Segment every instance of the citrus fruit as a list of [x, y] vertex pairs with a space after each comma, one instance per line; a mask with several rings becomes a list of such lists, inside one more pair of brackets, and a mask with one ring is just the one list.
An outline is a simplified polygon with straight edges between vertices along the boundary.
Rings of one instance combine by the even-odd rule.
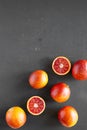
[[29, 77], [29, 83], [32, 87], [36, 89], [40, 89], [46, 86], [48, 82], [48, 76], [46, 72], [42, 70], [37, 70], [33, 72], [32, 72]]
[[22, 108], [18, 106], [14, 106], [14, 107], [9, 108], [6, 113], [5, 120], [6, 118], [6, 124], [7, 122], [8, 126], [14, 129], [20, 128], [21, 127], [25, 124], [26, 120], [26, 114]]
[[75, 62], [72, 67], [72, 75], [75, 79], [80, 80], [87, 80], [87, 60], [79, 60]]
[[52, 68], [54, 72], [58, 75], [65, 75], [69, 72], [71, 68], [71, 64], [68, 58], [67, 58], [63, 56], [59, 56], [55, 58], [52, 63]]
[[70, 98], [70, 88], [66, 83], [60, 82], [58, 83], [53, 86], [52, 87], [50, 93], [50, 94], [53, 100], [54, 100], [59, 103], [62, 103], [66, 101]]
[[74, 107], [70, 106], [65, 106], [61, 108], [60, 109], [58, 112], [58, 119], [61, 124], [66, 127], [71, 127], [75, 126], [78, 120], [78, 115], [77, 111]]
[[43, 113], [44, 109], [45, 111], [45, 105], [46, 107], [44, 99], [42, 97], [38, 96], [33, 96], [29, 98], [27, 102], [27, 109], [30, 114], [35, 115], [41, 115], [39, 114]]

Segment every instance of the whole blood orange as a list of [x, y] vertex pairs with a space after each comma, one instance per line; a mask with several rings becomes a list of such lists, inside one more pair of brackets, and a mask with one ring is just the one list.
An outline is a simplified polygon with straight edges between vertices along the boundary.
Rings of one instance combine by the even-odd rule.
[[46, 86], [48, 82], [48, 76], [46, 72], [42, 70], [37, 70], [33, 72], [32, 72], [29, 77], [29, 83], [32, 87], [36, 89], [40, 89]]
[[27, 102], [27, 109], [30, 114], [35, 115], [41, 115], [39, 114], [43, 113], [44, 109], [45, 111], [45, 105], [46, 107], [44, 99], [42, 97], [38, 96], [33, 96], [29, 98]]
[[80, 60], [76, 61], [72, 67], [72, 75], [75, 79], [80, 80], [87, 80], [87, 60]]
[[6, 118], [6, 122], [8, 125], [10, 127], [14, 129], [20, 128], [21, 127], [25, 124], [26, 120], [26, 114], [22, 108], [18, 106], [14, 106], [14, 107], [9, 108], [6, 113], [6, 117], [4, 118]]
[[76, 109], [74, 107], [70, 106], [65, 106], [61, 108], [60, 109], [58, 112], [58, 119], [61, 124], [66, 127], [71, 127], [75, 125], [76, 125], [76, 124], [78, 120], [78, 113]]
[[50, 96], [51, 94], [52, 100], [53, 98], [56, 102], [61, 103], [62, 103], [66, 101], [70, 98], [70, 88], [66, 83], [60, 82], [56, 84], [51, 88]]
[[63, 56], [59, 56], [55, 58], [52, 63], [52, 68], [54, 72], [58, 75], [65, 75], [69, 72], [71, 68], [71, 64], [69, 59]]

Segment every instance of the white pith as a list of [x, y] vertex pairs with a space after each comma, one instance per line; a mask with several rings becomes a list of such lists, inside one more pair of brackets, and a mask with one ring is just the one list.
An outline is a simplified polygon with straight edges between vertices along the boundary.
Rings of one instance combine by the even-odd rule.
[[34, 107], [37, 108], [38, 108], [38, 104], [36, 103], [34, 103]]
[[61, 68], [65, 67], [64, 66], [62, 63], [58, 66]]

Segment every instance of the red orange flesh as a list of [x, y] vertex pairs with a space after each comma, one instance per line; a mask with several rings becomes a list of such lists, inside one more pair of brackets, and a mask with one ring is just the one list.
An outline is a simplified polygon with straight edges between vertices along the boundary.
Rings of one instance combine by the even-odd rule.
[[56, 57], [53, 61], [52, 66], [53, 71], [58, 75], [65, 75], [69, 72], [71, 68], [71, 64], [69, 59], [63, 56], [58, 56], [60, 57]]
[[33, 96], [29, 98], [27, 102], [27, 109], [30, 114], [34, 115], [38, 115], [42, 114], [45, 109], [46, 104], [45, 103], [44, 99], [42, 97], [38, 96]]

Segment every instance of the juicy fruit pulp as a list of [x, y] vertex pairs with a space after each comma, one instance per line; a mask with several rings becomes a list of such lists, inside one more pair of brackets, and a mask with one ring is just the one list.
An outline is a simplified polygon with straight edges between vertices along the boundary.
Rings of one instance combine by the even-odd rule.
[[30, 76], [29, 77], [29, 82], [32, 87], [36, 89], [38, 89], [42, 88], [46, 86], [48, 82], [48, 76], [46, 72], [42, 70], [37, 70], [33, 72], [32, 72]]
[[68, 85], [65, 83], [61, 82], [56, 84], [51, 88], [51, 90], [50, 94], [53, 99], [57, 102], [61, 103], [67, 101], [69, 99], [70, 95], [70, 89]]
[[75, 108], [71, 106], [65, 106], [61, 108], [58, 112], [58, 119], [61, 124], [66, 127], [71, 127], [75, 125], [76, 125], [76, 124], [78, 120], [78, 114]]
[[52, 66], [53, 71], [57, 74], [60, 75], [65, 75], [69, 72], [71, 68], [71, 64], [68, 58], [67, 58], [63, 56], [58, 56], [60, 57], [56, 57], [53, 61]]
[[75, 62], [72, 68], [72, 75], [75, 79], [80, 80], [87, 80], [87, 60], [79, 60]]
[[43, 113], [44, 109], [45, 111], [45, 105], [46, 107], [44, 99], [40, 98], [42, 97], [36, 96], [32, 96], [32, 97], [28, 99], [27, 104], [27, 109], [30, 114], [35, 115], [41, 115], [39, 114]]
[[7, 110], [6, 115], [6, 122], [8, 125], [10, 127], [14, 129], [20, 128], [21, 127], [25, 124], [26, 120], [26, 114], [23, 109], [17, 106], [13, 106], [15, 107], [11, 107], [11, 108]]

